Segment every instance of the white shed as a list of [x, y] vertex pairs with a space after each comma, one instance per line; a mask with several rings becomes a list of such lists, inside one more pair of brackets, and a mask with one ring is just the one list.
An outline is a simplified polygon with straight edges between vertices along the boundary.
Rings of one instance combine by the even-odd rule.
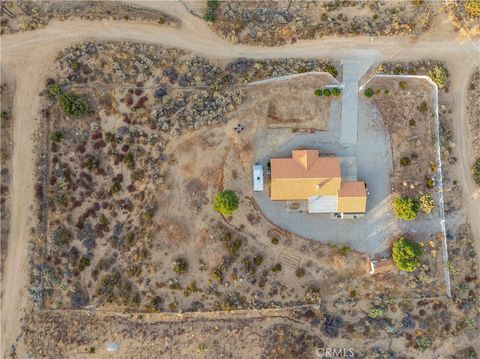
[[255, 164], [257, 165], [253, 165], [253, 190], [256, 191], [263, 191], [264, 187], [263, 180], [263, 169], [262, 165], [261, 165]]

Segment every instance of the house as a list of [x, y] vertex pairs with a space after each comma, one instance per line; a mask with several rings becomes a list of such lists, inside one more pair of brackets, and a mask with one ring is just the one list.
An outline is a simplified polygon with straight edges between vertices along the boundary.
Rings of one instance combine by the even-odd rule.
[[256, 191], [263, 191], [264, 187], [263, 178], [263, 169], [262, 165], [261, 165], [255, 164], [257, 165], [253, 165], [252, 169], [253, 177], [253, 190]]
[[385, 259], [375, 260], [371, 260], [370, 263], [370, 274], [380, 274], [392, 271], [395, 267], [395, 266], [392, 260], [388, 258], [383, 258]]
[[277, 201], [296, 201], [303, 200], [308, 201], [308, 213], [366, 213], [366, 191], [364, 182], [352, 181], [342, 181], [340, 159], [336, 157], [321, 157], [318, 150], [292, 150], [292, 158], [271, 158], [271, 199]]

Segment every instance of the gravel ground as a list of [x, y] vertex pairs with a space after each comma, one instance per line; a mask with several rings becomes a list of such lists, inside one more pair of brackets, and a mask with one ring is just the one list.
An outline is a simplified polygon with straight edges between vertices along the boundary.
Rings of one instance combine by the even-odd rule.
[[270, 200], [267, 191], [254, 193], [254, 195], [262, 211], [272, 222], [286, 230], [296, 233], [307, 238], [327, 243], [342, 245], [347, 245], [354, 249], [373, 254], [385, 252], [388, 247], [387, 240], [400, 233], [401, 229], [390, 208], [390, 192], [389, 175], [392, 169], [392, 156], [389, 136], [382, 124], [381, 116], [373, 104], [359, 99], [358, 140], [356, 144], [343, 145], [339, 143], [341, 128], [341, 102], [332, 103], [328, 131], [320, 131], [310, 134], [295, 134], [285, 130], [268, 129], [257, 135], [257, 148], [256, 161], [266, 166], [270, 157], [289, 156], [292, 149], [300, 147], [319, 149], [321, 153], [329, 153], [339, 156], [357, 156], [358, 180], [363, 180], [367, 183], [370, 194], [367, 200], [367, 213], [363, 219], [355, 220], [331, 220], [328, 214], [311, 214], [295, 212], [287, 212], [285, 202], [275, 202]]

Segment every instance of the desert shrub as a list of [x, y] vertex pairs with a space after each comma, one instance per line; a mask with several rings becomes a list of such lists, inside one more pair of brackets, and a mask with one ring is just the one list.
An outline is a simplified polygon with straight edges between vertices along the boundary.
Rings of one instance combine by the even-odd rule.
[[429, 338], [425, 337], [420, 337], [422, 338], [417, 338], [415, 342], [417, 347], [422, 351], [427, 351], [430, 347], [432, 343], [432, 342]]
[[338, 73], [338, 72], [335, 66], [331, 65], [326, 65], [324, 71], [328, 72], [329, 73], [334, 77], [337, 77]]
[[411, 164], [411, 158], [407, 156], [400, 158], [400, 164], [403, 166], [407, 166]]
[[350, 252], [351, 250], [351, 249], [348, 245], [344, 245], [341, 249], [340, 251], [342, 254], [346, 254]]
[[305, 269], [302, 267], [300, 267], [296, 269], [295, 273], [298, 278], [302, 278], [305, 274]]
[[263, 262], [263, 256], [259, 255], [256, 255], [253, 259], [254, 264], [258, 266], [262, 264]]
[[48, 92], [53, 96], [58, 96], [62, 94], [62, 91], [59, 85], [55, 83], [48, 85], [47, 88]]
[[480, 185], [480, 158], [477, 158], [474, 163], [472, 167], [472, 172], [473, 178], [475, 182], [479, 187]]
[[319, 304], [321, 301], [320, 291], [318, 288], [311, 286], [307, 289], [307, 290], [305, 294], [305, 298], [308, 304]]
[[384, 308], [379, 306], [371, 307], [368, 313], [368, 317], [373, 319], [377, 318], [381, 316], [385, 313], [385, 309]]
[[417, 108], [420, 112], [424, 113], [428, 111], [428, 105], [426, 101], [423, 101]]
[[467, 0], [465, 4], [465, 8], [468, 14], [473, 17], [480, 17], [480, 0]]
[[79, 271], [83, 271], [86, 267], [90, 265], [91, 261], [90, 258], [84, 256], [80, 259], [79, 264], [78, 268], [79, 266]]
[[123, 159], [123, 163], [126, 165], [127, 169], [132, 170], [136, 169], [135, 168], [135, 160], [134, 156], [132, 152], [130, 152], [126, 154]]
[[437, 86], [439, 89], [443, 89], [446, 85], [448, 74], [447, 70], [442, 66], [437, 65], [429, 70], [427, 74]]
[[416, 121], [414, 119], [410, 119], [409, 122], [409, 126], [413, 126], [412, 127], [416, 125]]
[[433, 188], [435, 184], [435, 182], [433, 178], [427, 178], [425, 179], [425, 183], [427, 187], [428, 188]]
[[188, 270], [188, 265], [185, 259], [181, 258], [179, 258], [172, 263], [172, 269], [176, 274], [180, 275], [186, 273]]
[[372, 88], [368, 88], [364, 91], [364, 95], [367, 97], [372, 97], [374, 94], [374, 90]]
[[331, 90], [327, 88], [328, 89], [323, 89], [323, 95], [326, 96], [330, 96], [332, 92], [331, 91]]
[[79, 117], [87, 112], [88, 107], [85, 101], [81, 98], [73, 94], [63, 94], [58, 96], [58, 100], [60, 107], [65, 113]]
[[392, 257], [398, 269], [408, 272], [412, 272], [420, 265], [419, 257], [424, 253], [420, 246], [416, 243], [404, 237], [400, 237], [393, 245], [392, 252]]
[[50, 140], [54, 143], [61, 143], [64, 137], [63, 133], [61, 131], [55, 130], [57, 131], [52, 132], [50, 136]]
[[272, 268], [272, 272], [276, 273], [277, 272], [281, 271], [282, 269], [282, 267], [280, 263], [276, 263]]
[[225, 190], [217, 193], [214, 199], [213, 206], [216, 211], [222, 214], [227, 216], [231, 216], [237, 209], [239, 204], [239, 198], [234, 191], [230, 190]]
[[392, 206], [394, 213], [397, 218], [402, 219], [408, 221], [415, 219], [419, 209], [419, 204], [417, 199], [406, 197], [396, 197], [392, 202]]
[[84, 164], [86, 168], [92, 171], [93, 170], [95, 170], [99, 168], [99, 163], [100, 165], [98, 158], [92, 155], [87, 155], [87, 156], [86, 160]]
[[273, 237], [271, 240], [271, 243], [275, 245], [279, 243], [279, 239], [277, 237]]
[[54, 243], [60, 246], [65, 246], [69, 244], [73, 238], [73, 236], [71, 232], [66, 228], [62, 226], [52, 233], [50, 237]]
[[238, 239], [232, 242], [227, 242], [225, 243], [225, 247], [228, 252], [231, 256], [236, 257], [238, 254], [238, 252], [242, 244], [242, 240]]
[[318, 96], [322, 96], [322, 89], [316, 89], [314, 92], [315, 95]]
[[331, 92], [333, 96], [339, 96], [341, 93], [341, 89], [337, 87], [333, 88]]
[[122, 185], [118, 182], [114, 182], [111, 187], [110, 190], [111, 193], [114, 194], [120, 192], [122, 188]]
[[141, 170], [136, 170], [132, 172], [131, 177], [132, 182], [139, 181], [143, 180], [145, 177], [145, 171], [140, 169]]
[[399, 86], [401, 89], [405, 89], [404, 90], [408, 88], [408, 83], [405, 81], [401, 81], [399, 82]]
[[204, 15], [204, 20], [208, 22], [214, 22], [216, 17], [216, 12], [218, 5], [218, 0], [207, 0], [207, 7], [206, 12]]
[[167, 91], [164, 87], [160, 87], [156, 89], [154, 93], [154, 97], [159, 99], [165, 97], [163, 96], [167, 95]]
[[435, 204], [433, 199], [432, 196], [428, 195], [423, 195], [419, 197], [420, 208], [424, 213], [429, 214], [430, 214], [433, 209], [435, 208]]

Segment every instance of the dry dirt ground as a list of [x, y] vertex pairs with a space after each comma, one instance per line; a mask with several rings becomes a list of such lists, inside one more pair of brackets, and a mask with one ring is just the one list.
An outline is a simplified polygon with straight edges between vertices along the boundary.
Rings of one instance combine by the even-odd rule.
[[[87, 39], [110, 40], [135, 40], [185, 48], [203, 55], [223, 58], [244, 56], [253, 57], [317, 56], [324, 57], [329, 54], [332, 44], [339, 48], [338, 55], [362, 55], [375, 54], [387, 59], [397, 58], [411, 60], [428, 57], [446, 61], [452, 80], [449, 91], [455, 98], [453, 112], [457, 115], [454, 124], [454, 135], [456, 139], [459, 175], [466, 201], [466, 210], [471, 220], [478, 212], [479, 201], [474, 195], [474, 188], [470, 176], [470, 135], [465, 114], [467, 84], [474, 67], [478, 65], [478, 44], [472, 39], [462, 42], [457, 41], [454, 34], [443, 28], [439, 31], [433, 30], [413, 43], [399, 39], [378, 39], [372, 47], [370, 39], [360, 38], [354, 40], [329, 38], [319, 41], [300, 42], [292, 46], [270, 49], [252, 48], [241, 46], [233, 47], [211, 33], [202, 21], [190, 16], [179, 3], [151, 3], [151, 7], [160, 7], [166, 12], [180, 19], [183, 23], [178, 29], [174, 29], [136, 23], [93, 22], [75, 21], [62, 23], [53, 22], [42, 30], [2, 37], [2, 65], [16, 76], [16, 93], [14, 101], [14, 150], [12, 160], [12, 214], [10, 238], [16, 238], [15, 246], [9, 246], [4, 279], [2, 303], [2, 351], [9, 350], [20, 332], [20, 318], [26, 307], [27, 260], [27, 243], [30, 236], [30, 229], [35, 223], [31, 210], [34, 199], [34, 187], [32, 181], [34, 177], [33, 134], [39, 123], [37, 114], [40, 107], [40, 98], [36, 95], [44, 88], [47, 77], [53, 73], [51, 66], [59, 51], [76, 41]], [[432, 357], [445, 356], [465, 347], [467, 342], [477, 347], [476, 333], [468, 330], [455, 339], [449, 338], [437, 344], [435, 353], [411, 354], [417, 356]], [[45, 326], [47, 335], [42, 353], [56, 352], [50, 345], [58, 345], [58, 331], [50, 330]], [[61, 343], [63, 353], [73, 356], [78, 347], [72, 337]], [[200, 341], [188, 342], [190, 353], [207, 350]], [[478, 250], [478, 222], [471, 221], [475, 245]], [[403, 350], [404, 341], [398, 342], [394, 340], [391, 346], [392, 350]], [[58, 325], [68, 317], [68, 313], [59, 312], [61, 317], [54, 320]], [[26, 352], [20, 337], [18, 348], [19, 356]], [[336, 327], [335, 321], [322, 317], [327, 326]], [[383, 337], [384, 349], [390, 341], [387, 337]], [[434, 312], [429, 308], [423, 314], [419, 312], [419, 316]], [[213, 350], [213, 355], [220, 354], [223, 349]], [[104, 321], [94, 316], [94, 320], [103, 325]], [[457, 323], [465, 323], [460, 314]], [[156, 325], [164, 325], [159, 317]], [[231, 354], [236, 348], [226, 349]], [[32, 330], [37, 324], [30, 323]], [[465, 329], [460, 326], [457, 330], [461, 331]], [[310, 324], [303, 326], [309, 328]]]

